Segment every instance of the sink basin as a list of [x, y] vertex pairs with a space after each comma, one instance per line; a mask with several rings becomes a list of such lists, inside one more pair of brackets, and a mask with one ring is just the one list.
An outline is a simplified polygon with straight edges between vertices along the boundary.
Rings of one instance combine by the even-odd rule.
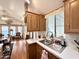
[[52, 49], [60, 53], [66, 48], [61, 46], [62, 45], [54, 44], [56, 43], [49, 41], [51, 40], [44, 40], [40, 41], [40, 42]]
[[60, 45], [54, 44], [52, 44], [48, 46], [50, 48], [60, 53], [66, 48], [64, 47], [63, 47]]
[[43, 41], [39, 41], [42, 43], [46, 45], [47, 45], [47, 46], [52, 44], [52, 42], [48, 40], [41, 40]]

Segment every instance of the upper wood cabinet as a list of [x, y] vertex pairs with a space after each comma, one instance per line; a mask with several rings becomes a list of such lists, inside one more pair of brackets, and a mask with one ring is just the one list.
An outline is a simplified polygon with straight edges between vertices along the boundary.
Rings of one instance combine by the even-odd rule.
[[39, 22], [40, 26], [39, 30], [40, 28], [40, 31], [45, 31], [46, 29], [46, 20], [44, 16], [45, 15], [39, 15], [40, 18], [39, 19], [40, 24]]
[[[44, 15], [36, 14], [35, 13], [28, 12], [26, 17], [25, 20], [27, 20], [27, 30], [28, 32], [33, 32], [33, 31], [45, 31], [46, 28], [46, 21]], [[27, 18], [27, 19], [26, 18]]]
[[[27, 20], [27, 28], [28, 26], [27, 31], [33, 31], [32, 23], [33, 24], [32, 16], [33, 14], [28, 13], [26, 17], [28, 18], [24, 20]], [[31, 27], [32, 29], [30, 29]]]
[[70, 33], [68, 32], [73, 33], [79, 33], [79, 0], [69, 0], [65, 1], [65, 6], [64, 4], [65, 8], [65, 22], [64, 20], [65, 26], [65, 33]]

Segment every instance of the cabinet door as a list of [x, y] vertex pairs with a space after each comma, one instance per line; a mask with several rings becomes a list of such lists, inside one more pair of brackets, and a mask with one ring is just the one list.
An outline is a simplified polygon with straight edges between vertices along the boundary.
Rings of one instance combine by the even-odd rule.
[[46, 20], [44, 16], [42, 15], [40, 15], [40, 31], [46, 31]]
[[35, 22], [35, 31], [39, 31], [39, 15], [37, 14], [35, 14], [35, 19], [36, 17]]
[[27, 31], [31, 32], [36, 31], [45, 31], [46, 29], [46, 20], [44, 16], [39, 14], [29, 13], [27, 13]]
[[42, 52], [43, 48], [37, 44], [36, 49], [37, 47], [37, 52], [36, 57], [37, 55], [36, 59], [41, 59]]
[[39, 31], [39, 15], [32, 13], [27, 13], [27, 31], [31, 32], [35, 31]]
[[51, 59], [60, 59], [58, 58], [52, 54], [48, 52], [48, 58]]
[[31, 32], [32, 31], [34, 30], [34, 20], [32, 20], [36, 18], [35, 17], [34, 18], [32, 13], [27, 13], [27, 31]]
[[64, 20], [65, 18], [64, 23], [64, 31], [65, 33], [69, 33], [70, 31], [70, 22], [69, 15], [70, 17], [69, 12], [69, 1], [66, 1], [64, 4]]
[[30, 44], [30, 46], [27, 42], [27, 59], [36, 59], [36, 44]]
[[68, 32], [73, 33], [79, 33], [79, 0], [73, 0], [75, 1], [68, 0], [67, 2], [66, 0], [64, 7], [65, 5], [65, 22], [63, 23], [65, 23], [64, 27], [65, 25], [65, 33], [70, 33]]
[[79, 0], [75, 0], [77, 1], [73, 1], [69, 3], [70, 13], [70, 31], [73, 32], [78, 32], [79, 34]]
[[32, 14], [32, 21], [31, 19], [32, 23], [31, 21], [32, 26], [31, 24], [32, 28], [29, 28], [33, 30], [31, 31], [36, 31], [36, 15], [34, 14]]

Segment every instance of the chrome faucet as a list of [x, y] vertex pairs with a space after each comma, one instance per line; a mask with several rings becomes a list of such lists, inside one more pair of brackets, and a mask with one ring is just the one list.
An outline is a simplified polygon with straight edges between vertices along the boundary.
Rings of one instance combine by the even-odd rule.
[[51, 44], [54, 40], [53, 39], [53, 32], [49, 31], [48, 31], [46, 35], [48, 38], [46, 38], [48, 42], [49, 41]]
[[51, 36], [48, 38], [53, 38], [53, 32], [49, 31], [48, 31], [46, 36]]

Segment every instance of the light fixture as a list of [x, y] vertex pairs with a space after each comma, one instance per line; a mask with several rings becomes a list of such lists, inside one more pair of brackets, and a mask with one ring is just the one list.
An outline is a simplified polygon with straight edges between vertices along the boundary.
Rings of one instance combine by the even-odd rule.
[[0, 18], [3, 20], [7, 20], [10, 19], [6, 16], [4, 15]]
[[29, 4], [30, 4], [30, 1], [28, 0], [24, 0]]
[[9, 13], [5, 10], [1, 10], [0, 13], [1, 11], [1, 19], [4, 20], [8, 20], [10, 18], [8, 17]]

